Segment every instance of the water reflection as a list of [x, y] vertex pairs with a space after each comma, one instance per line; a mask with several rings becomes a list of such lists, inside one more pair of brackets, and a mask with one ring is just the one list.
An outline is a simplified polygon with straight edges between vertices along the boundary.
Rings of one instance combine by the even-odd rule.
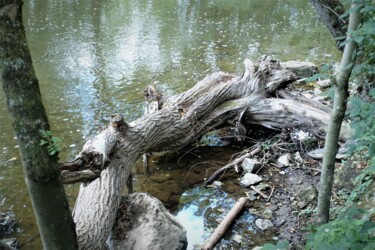
[[[243, 69], [242, 61], [246, 58], [256, 59], [261, 55], [266, 53], [273, 54], [283, 60], [295, 59], [300, 60], [310, 60], [317, 63], [334, 62], [337, 58], [334, 42], [327, 30], [317, 20], [314, 12], [308, 4], [308, 0], [295, 1], [289, 0], [250, 1], [236, 0], [230, 1], [220, 0], [200, 1], [178, 0], [132, 1], [128, 0], [96, 1], [63, 1], [59, 0], [39, 1], [25, 1], [24, 10], [24, 20], [27, 30], [27, 36], [44, 101], [54, 134], [62, 139], [61, 159], [71, 159], [77, 154], [87, 138], [93, 135], [105, 125], [110, 114], [116, 112], [122, 112], [127, 120], [133, 120], [141, 116], [143, 102], [141, 92], [147, 84], [155, 82], [166, 96], [186, 90], [210, 72], [221, 70], [240, 74]], [[23, 179], [22, 170], [11, 126], [10, 117], [6, 109], [4, 94], [0, 90], [0, 200], [7, 199], [2, 211], [12, 207], [16, 215], [22, 219], [23, 239], [36, 234], [36, 229], [29, 200]], [[73, 188], [67, 187], [68, 193], [74, 198]], [[18, 159], [8, 163], [14, 156]], [[26, 247], [36, 246], [31, 243]]]
[[[221, 188], [206, 189], [202, 187], [197, 187], [188, 190], [182, 194], [179, 207], [176, 213], [176, 219], [187, 229], [188, 249], [201, 249], [201, 247], [209, 238], [213, 232], [231, 209], [236, 202], [232, 197], [227, 195]], [[216, 247], [219, 249], [250, 249], [255, 246], [259, 242], [266, 241], [266, 239], [270, 240], [270, 236], [256, 234], [256, 231], [253, 227], [255, 216], [246, 211], [238, 218], [237, 218], [231, 227], [231, 230], [226, 233], [223, 238]]]

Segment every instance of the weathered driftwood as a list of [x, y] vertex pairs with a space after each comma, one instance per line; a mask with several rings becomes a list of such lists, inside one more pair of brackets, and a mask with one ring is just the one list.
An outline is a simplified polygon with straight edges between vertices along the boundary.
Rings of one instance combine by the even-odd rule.
[[[326, 130], [326, 125], [329, 119], [329, 113], [318, 106], [314, 106], [294, 100], [277, 98], [277, 91], [285, 87], [296, 79], [295, 73], [281, 69], [279, 61], [267, 56], [263, 56], [254, 64], [249, 60], [245, 60], [245, 73], [241, 76], [235, 76], [221, 72], [213, 73], [198, 83], [192, 88], [180, 94], [166, 99], [161, 109], [137, 120], [128, 124], [122, 121], [120, 115], [115, 115], [109, 126], [94, 138], [87, 142], [74, 164], [62, 164], [61, 168], [71, 174], [89, 169], [96, 177], [82, 174], [82, 179], [85, 183], [81, 185], [78, 197], [73, 212], [78, 238], [78, 243], [81, 249], [99, 249], [103, 248], [114, 224], [116, 212], [119, 206], [122, 192], [131, 170], [135, 163], [144, 153], [179, 149], [194, 141], [207, 131], [224, 123], [227, 119], [237, 117], [242, 111], [242, 122], [262, 125], [270, 128], [279, 129], [295, 127], [302, 128], [319, 135]], [[70, 165], [74, 165], [76, 170], [72, 169]]]
[[247, 201], [247, 199], [243, 197], [241, 197], [232, 208], [228, 214], [227, 214], [223, 220], [215, 230], [214, 232], [209, 239], [201, 249], [205, 250], [209, 250], [213, 249], [223, 236], [227, 230], [239, 214], [243, 209]]

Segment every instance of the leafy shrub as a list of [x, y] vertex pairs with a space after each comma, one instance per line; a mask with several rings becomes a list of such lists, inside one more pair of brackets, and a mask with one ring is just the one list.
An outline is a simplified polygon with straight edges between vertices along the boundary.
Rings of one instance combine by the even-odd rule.
[[319, 250], [338, 250], [336, 249], [345, 250], [354, 250], [358, 249], [365, 250], [370, 250], [375, 249], [375, 223], [371, 221], [360, 218], [363, 217], [363, 210], [355, 209], [350, 209], [343, 218], [335, 220], [316, 228], [313, 228], [307, 239], [306, 249]]

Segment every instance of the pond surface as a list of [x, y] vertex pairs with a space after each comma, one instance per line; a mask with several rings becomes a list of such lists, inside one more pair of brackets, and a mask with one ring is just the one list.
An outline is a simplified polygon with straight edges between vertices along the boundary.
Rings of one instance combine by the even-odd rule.
[[[63, 1], [59, 0], [39, 1], [25, 1], [24, 10], [24, 21], [27, 31], [27, 36], [36, 72], [39, 79], [44, 102], [54, 134], [62, 139], [60, 159], [71, 160], [80, 150], [86, 139], [98, 132], [108, 121], [109, 114], [121, 112], [129, 122], [141, 116], [143, 104], [142, 91], [146, 85], [154, 82], [165, 95], [171, 95], [188, 89], [207, 74], [220, 70], [241, 75], [243, 69], [242, 61], [246, 58], [255, 60], [262, 54], [272, 54], [282, 60], [307, 60], [319, 64], [336, 62], [339, 56], [334, 46], [334, 42], [327, 30], [318, 20], [307, 0], [269, 0], [265, 1], [255, 0], [244, 1], [238, 0], [227, 1], [223, 0], [201, 1], [176, 0], [134, 1], [129, 0], [95, 1]], [[0, 197], [1, 211], [13, 210], [20, 222], [20, 230], [14, 234], [22, 243], [38, 234], [26, 188], [10, 118], [6, 107], [4, 94], [0, 90]], [[40, 249], [40, 240], [35, 240], [26, 244], [22, 249]], [[73, 203], [77, 186], [67, 186], [67, 194]], [[160, 192], [159, 197], [162, 201], [164, 193]], [[174, 200], [175, 206], [180, 200]]]

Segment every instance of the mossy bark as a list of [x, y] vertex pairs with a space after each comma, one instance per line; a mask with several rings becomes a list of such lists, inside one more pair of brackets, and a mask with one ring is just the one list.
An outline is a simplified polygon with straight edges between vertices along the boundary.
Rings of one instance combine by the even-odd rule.
[[[346, 109], [348, 94], [348, 84], [355, 59], [357, 45], [350, 35], [361, 23], [361, 16], [358, 10], [350, 13], [347, 41], [337, 75], [334, 81], [334, 101], [333, 108], [324, 146], [325, 150], [319, 187], [318, 206], [318, 223], [323, 224], [329, 222], [330, 200], [331, 196], [335, 166], [335, 162], [338, 146], [339, 136]], [[356, 4], [352, 3], [352, 9], [355, 10]]]
[[48, 154], [46, 146], [40, 146], [43, 131], [49, 130], [48, 119], [43, 105], [38, 83], [32, 64], [30, 52], [28, 48], [22, 17], [22, 1], [16, 0], [6, 0], [0, 2], [0, 71], [3, 88], [6, 96], [8, 108], [13, 120], [13, 126], [20, 149], [21, 158], [27, 185], [43, 243], [45, 249], [77, 249], [75, 228], [57, 165], [57, 154], [52, 156]]

